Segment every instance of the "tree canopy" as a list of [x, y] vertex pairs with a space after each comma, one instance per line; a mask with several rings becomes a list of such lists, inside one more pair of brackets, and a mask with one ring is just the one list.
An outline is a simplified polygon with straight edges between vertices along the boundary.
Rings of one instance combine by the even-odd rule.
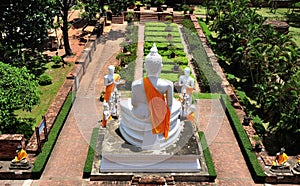
[[14, 67], [10, 65], [0, 62], [0, 108], [1, 106], [0, 113], [0, 133], [16, 133], [20, 127], [20, 122], [14, 113], [14, 111], [22, 109], [26, 111], [31, 111], [32, 107], [38, 103], [39, 103], [39, 93], [37, 89], [38, 83], [35, 79], [34, 75], [30, 74], [26, 68], [27, 67], [20, 68]]

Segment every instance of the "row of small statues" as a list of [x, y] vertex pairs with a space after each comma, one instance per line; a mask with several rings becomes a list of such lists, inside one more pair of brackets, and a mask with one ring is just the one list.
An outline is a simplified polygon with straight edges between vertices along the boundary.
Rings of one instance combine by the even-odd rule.
[[[104, 98], [103, 109], [102, 126], [106, 127], [106, 124], [109, 119], [113, 116], [118, 116], [117, 110], [117, 106], [119, 95], [118, 91], [117, 86], [120, 82], [120, 75], [115, 73], [115, 68], [112, 64], [108, 68], [108, 74], [104, 76], [104, 84], [106, 88]], [[181, 116], [185, 118], [189, 114], [193, 111], [190, 110], [192, 103], [192, 94], [195, 85], [194, 80], [190, 75], [191, 71], [187, 66], [184, 70], [184, 75], [181, 75], [179, 78], [178, 84], [181, 88], [179, 98], [181, 100], [182, 104], [182, 111]]]

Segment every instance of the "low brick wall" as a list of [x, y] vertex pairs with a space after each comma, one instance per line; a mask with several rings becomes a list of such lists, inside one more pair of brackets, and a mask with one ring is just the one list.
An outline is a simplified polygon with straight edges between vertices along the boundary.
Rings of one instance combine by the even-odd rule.
[[16, 150], [18, 145], [22, 145], [24, 148], [25, 143], [25, 139], [23, 134], [4, 134], [0, 135], [0, 160], [12, 160], [16, 155]]

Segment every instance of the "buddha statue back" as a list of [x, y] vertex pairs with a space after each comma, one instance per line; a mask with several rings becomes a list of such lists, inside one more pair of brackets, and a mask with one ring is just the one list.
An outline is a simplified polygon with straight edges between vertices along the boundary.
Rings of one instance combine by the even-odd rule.
[[170, 111], [170, 125], [168, 133], [168, 138], [166, 139], [163, 134], [153, 134], [152, 130], [153, 128], [151, 121], [151, 114], [148, 103], [152, 104], [152, 107], [159, 109], [161, 108], [161, 104], [155, 98], [149, 101], [148, 101], [144, 85], [144, 78], [137, 80], [132, 83], [132, 94], [131, 98], [121, 100], [120, 103], [121, 112], [120, 131], [125, 140], [129, 143], [143, 149], [162, 149], [174, 143], [177, 139], [181, 130], [180, 122], [178, 118], [180, 113], [181, 103], [172, 97], [174, 96], [173, 88], [173, 83], [168, 80], [158, 78], [163, 65], [162, 62], [162, 57], [158, 53], [155, 43], [145, 59], [145, 63], [146, 75], [155, 90], [165, 97], [166, 106]]

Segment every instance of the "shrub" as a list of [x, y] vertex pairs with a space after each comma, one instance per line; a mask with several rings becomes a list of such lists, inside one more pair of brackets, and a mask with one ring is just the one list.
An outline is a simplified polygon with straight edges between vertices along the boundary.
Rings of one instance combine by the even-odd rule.
[[92, 132], [92, 135], [90, 141], [90, 145], [88, 151], [87, 157], [85, 163], [83, 174], [83, 178], [88, 178], [91, 172], [94, 158], [94, 154], [97, 142], [98, 132], [99, 128], [94, 128]]
[[243, 127], [238, 116], [227, 95], [222, 95], [221, 98], [222, 103], [226, 110], [226, 114], [228, 118], [236, 137], [243, 155], [253, 178], [256, 182], [264, 182], [266, 176], [260, 164], [257, 159], [256, 155], [253, 151], [253, 148], [248, 136]]
[[63, 63], [63, 60], [61, 56], [56, 55], [51, 57], [53, 58], [51, 59], [54, 64], [58, 66], [59, 66], [62, 61]]
[[203, 151], [203, 155], [205, 159], [206, 164], [208, 169], [208, 172], [210, 177], [210, 181], [214, 181], [217, 176], [217, 175], [212, 158], [207, 142], [205, 137], [204, 132], [200, 131], [198, 134], [200, 139], [200, 141]]
[[49, 75], [45, 74], [44, 74], [40, 76], [39, 79], [39, 85], [44, 86], [52, 84], [52, 79]]
[[35, 177], [39, 178], [44, 169], [52, 151], [55, 144], [58, 136], [62, 128], [71, 108], [72, 104], [72, 93], [69, 93], [55, 121], [48, 136], [48, 141], [44, 144], [42, 148], [42, 152], [38, 155], [34, 163], [34, 165], [32, 169], [32, 173], [36, 176]]

